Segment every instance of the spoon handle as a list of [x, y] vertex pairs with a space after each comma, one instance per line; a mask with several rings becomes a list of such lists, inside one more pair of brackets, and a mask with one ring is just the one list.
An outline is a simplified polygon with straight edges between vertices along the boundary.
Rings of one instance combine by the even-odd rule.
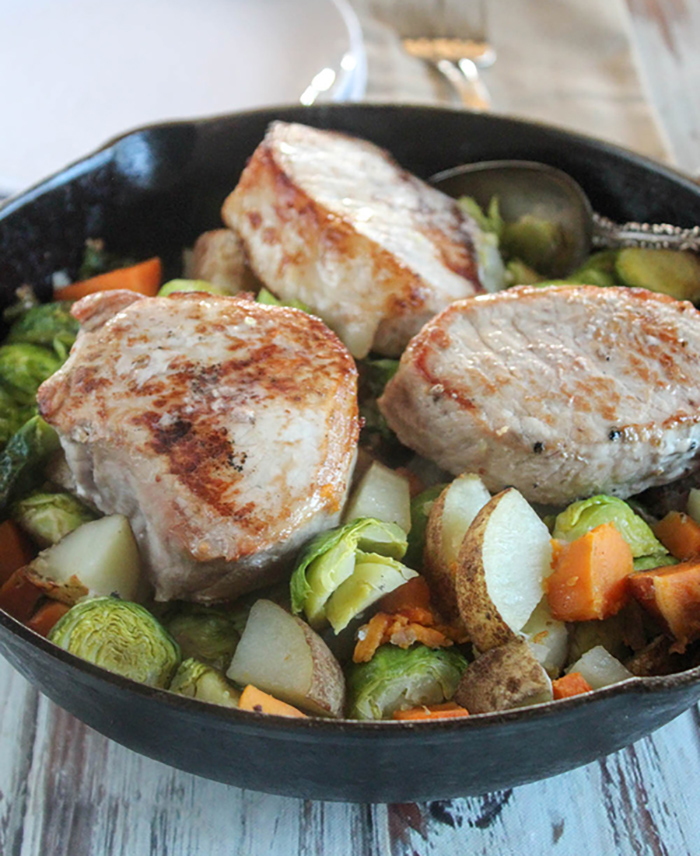
[[700, 251], [700, 226], [689, 228], [683, 228], [667, 224], [655, 224], [632, 222], [618, 224], [594, 212], [592, 244], [596, 247], [616, 248], [621, 247], [633, 247]]

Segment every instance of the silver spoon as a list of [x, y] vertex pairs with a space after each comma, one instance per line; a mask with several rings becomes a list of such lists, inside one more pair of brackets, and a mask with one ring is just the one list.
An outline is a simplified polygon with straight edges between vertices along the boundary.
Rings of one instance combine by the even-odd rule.
[[563, 276], [579, 267], [594, 248], [642, 247], [700, 251], [700, 226], [684, 228], [667, 224], [631, 223], [618, 224], [594, 212], [585, 193], [578, 183], [562, 170], [537, 162], [510, 160], [500, 160], [461, 165], [435, 174], [428, 181], [452, 197], [471, 196], [483, 208], [487, 207], [492, 197], [498, 196], [500, 213], [506, 221], [514, 221], [526, 214], [559, 223], [565, 237], [567, 253], [561, 264]]

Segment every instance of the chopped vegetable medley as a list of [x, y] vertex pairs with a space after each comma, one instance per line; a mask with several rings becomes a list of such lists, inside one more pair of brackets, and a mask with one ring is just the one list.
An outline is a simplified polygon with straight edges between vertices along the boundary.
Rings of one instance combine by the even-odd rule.
[[[119, 675], [210, 704], [285, 717], [319, 716], [412, 723], [455, 718], [571, 698], [635, 676], [666, 674], [700, 664], [700, 486], [659, 521], [645, 507], [645, 495], [627, 501], [607, 494], [584, 496], [562, 508], [539, 508], [514, 489], [490, 492], [478, 472], [451, 476], [400, 443], [376, 404], [400, 364], [398, 359], [373, 352], [358, 358], [361, 431], [355, 481], [335, 522], [294, 550], [284, 583], [234, 599], [208, 603], [155, 602], [145, 573], [147, 540], [126, 515], [101, 511], [94, 499], [76, 488], [55, 430], [37, 413], [37, 389], [66, 362], [80, 327], [70, 311], [74, 301], [105, 291], [126, 289], [145, 296], [179, 300], [188, 295], [234, 295], [239, 289], [209, 252], [206, 273], [215, 270], [215, 284], [195, 268], [163, 285], [160, 259], [117, 259], [97, 240], [89, 240], [79, 278], [56, 289], [53, 303], [38, 304], [26, 287], [4, 315], [10, 327], [0, 347], [0, 608], [65, 650]], [[691, 253], [631, 249], [598, 251], [565, 280], [552, 280], [561, 238], [554, 226], [528, 215], [516, 223], [504, 223], [495, 199], [485, 213], [471, 199], [460, 202], [493, 244], [499, 243], [507, 271], [506, 284], [584, 283], [598, 287], [635, 286], [690, 300], [700, 300], [700, 261]], [[267, 280], [256, 298], [273, 312], [315, 312], [303, 300], [278, 297]], [[163, 443], [176, 444], [186, 428], [174, 418], [162, 422]], [[542, 443], [536, 443], [533, 454], [547, 454]]]

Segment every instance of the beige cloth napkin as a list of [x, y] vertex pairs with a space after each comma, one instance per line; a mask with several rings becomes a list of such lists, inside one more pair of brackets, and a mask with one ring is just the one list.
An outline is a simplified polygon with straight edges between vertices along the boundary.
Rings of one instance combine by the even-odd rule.
[[[489, 26], [489, 37], [497, 52], [497, 62], [482, 75], [493, 99], [493, 112], [545, 122], [610, 141], [659, 160], [670, 161], [670, 154], [644, 90], [633, 56], [629, 15], [624, 0], [486, 0]], [[397, 35], [384, 22], [401, 13], [401, 0], [351, 0], [363, 26], [368, 62], [368, 84], [366, 100], [418, 103], [450, 103], [453, 96], [439, 75], [404, 53]]]

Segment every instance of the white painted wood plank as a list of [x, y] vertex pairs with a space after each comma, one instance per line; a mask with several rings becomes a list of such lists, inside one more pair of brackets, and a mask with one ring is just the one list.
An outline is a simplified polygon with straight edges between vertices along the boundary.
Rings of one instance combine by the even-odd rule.
[[22, 844], [27, 798], [26, 778], [32, 763], [32, 755], [34, 743], [35, 717], [39, 693], [4, 661], [0, 658], [0, 854], [17, 854]]
[[[689, 712], [635, 746], [586, 767], [541, 782], [482, 797], [410, 807], [398, 806], [389, 808], [396, 829], [404, 825], [391, 853], [400, 856], [465, 852], [475, 856], [497, 853], [526, 854], [530, 856], [577, 856], [582, 853], [633, 856], [644, 853], [673, 856], [693, 853], [700, 836], [700, 818], [690, 795], [697, 794], [700, 777], [700, 747], [696, 716]], [[400, 819], [409, 815], [407, 824]]]
[[[21, 856], [91, 856], [108, 852], [112, 856], [223, 856], [230, 853], [258, 854], [297, 853], [307, 856], [339, 856], [350, 851], [375, 856], [411, 856], [457, 852], [550, 854], [575, 856], [584, 840], [590, 853], [667, 854], [692, 853], [692, 842], [700, 839], [700, 816], [684, 795], [696, 793], [700, 768], [700, 745], [696, 717], [690, 712], [633, 747], [598, 763], [549, 780], [484, 797], [416, 805], [370, 806], [304, 801], [250, 792], [194, 777], [142, 757], [107, 740], [42, 698], [39, 704], [35, 743], [23, 755], [34, 759], [29, 775], [24, 838], [20, 849], [0, 848], [2, 854], [15, 852]], [[18, 752], [12, 768], [17, 783], [22, 753]], [[3, 720], [10, 722], [21, 706], [16, 702]]]

